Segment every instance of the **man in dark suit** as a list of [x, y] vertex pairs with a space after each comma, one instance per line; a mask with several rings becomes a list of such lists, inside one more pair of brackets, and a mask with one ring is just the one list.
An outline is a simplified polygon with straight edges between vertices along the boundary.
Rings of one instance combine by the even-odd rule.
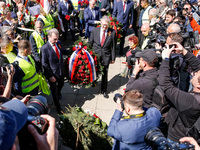
[[[117, 19], [123, 26], [122, 30], [122, 34], [123, 36], [119, 39], [121, 40], [120, 45], [120, 55], [123, 55], [123, 50], [125, 37], [127, 32], [128, 27], [131, 28], [132, 28], [133, 20], [133, 2], [130, 0], [119, 0], [121, 1], [115, 0], [114, 8], [113, 12], [112, 17], [117, 17]], [[130, 21], [129, 20], [129, 15], [131, 15]], [[129, 21], [130, 22], [130, 26], [129, 23]]]
[[111, 5], [110, 7], [110, 1], [108, 0], [101, 0], [100, 4], [99, 2], [99, 7], [101, 12], [101, 16], [107, 15], [107, 13], [110, 9]]
[[42, 60], [42, 65], [45, 77], [48, 79], [50, 86], [54, 103], [57, 109], [57, 112], [60, 114], [62, 110], [61, 105], [60, 107], [59, 99], [61, 99], [61, 90], [64, 84], [63, 67], [63, 60], [62, 56], [65, 50], [61, 49], [61, 44], [58, 40], [59, 36], [59, 31], [56, 29], [54, 28], [48, 31], [48, 42], [42, 46], [40, 50], [41, 50]]
[[110, 20], [108, 16], [104, 16], [101, 20], [101, 27], [97, 28], [94, 28], [92, 31], [89, 43], [93, 46], [93, 48], [94, 52], [98, 54], [100, 57], [101, 64], [104, 66], [102, 80], [101, 88], [101, 92], [105, 98], [109, 98], [108, 94], [106, 93], [107, 91], [107, 86], [108, 78], [107, 80], [109, 64], [111, 63], [112, 65], [115, 61], [115, 57], [116, 43], [116, 34], [114, 29], [108, 28], [110, 23]]
[[[73, 42], [74, 40], [75, 42], [75, 34], [74, 27], [72, 19], [74, 11], [74, 8], [72, 2], [69, 0], [64, 0], [60, 2], [58, 8], [58, 12], [62, 20], [65, 32], [63, 32], [64, 41], [66, 38], [66, 34], [68, 30], [68, 24], [70, 29], [70, 30]], [[70, 18], [68, 19], [66, 19], [66, 15], [70, 16]]]
[[98, 7], [95, 7], [96, 1], [94, 0], [90, 0], [89, 2], [89, 6], [84, 10], [84, 14], [85, 26], [85, 36], [86, 38], [90, 38], [90, 34], [93, 28], [99, 23], [101, 22], [99, 21], [101, 17], [101, 12], [100, 12]]

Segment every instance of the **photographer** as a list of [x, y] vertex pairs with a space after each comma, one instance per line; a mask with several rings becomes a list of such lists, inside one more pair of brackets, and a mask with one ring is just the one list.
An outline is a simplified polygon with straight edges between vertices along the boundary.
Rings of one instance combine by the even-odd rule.
[[[14, 99], [5, 103], [0, 106], [0, 130], [0, 149], [6, 150], [15, 149], [20, 149], [19, 146], [17, 134], [22, 127], [24, 126], [27, 121], [27, 119], [28, 115], [26, 106], [19, 100], [18, 99]], [[36, 141], [38, 150], [56, 150], [58, 145], [58, 131], [55, 126], [55, 119], [48, 115], [42, 115], [40, 116], [44, 118], [49, 122], [49, 126], [47, 130], [46, 134], [42, 135], [39, 134], [36, 129], [33, 125], [29, 124], [28, 128], [30, 132], [34, 137], [35, 141]]]
[[[198, 95], [200, 94], [200, 62], [194, 55], [190, 53], [185, 49], [183, 47], [181, 44], [175, 42], [173, 47], [170, 50], [169, 45], [166, 45], [166, 47], [162, 53], [162, 57], [163, 59], [162, 63], [160, 67], [159, 78], [159, 84], [167, 97], [170, 101], [172, 105], [165, 119], [165, 120], [168, 125], [168, 139], [174, 141], [174, 142], [178, 142], [180, 138], [187, 136], [191, 136], [198, 140], [200, 136], [199, 133], [198, 129], [195, 128], [194, 124], [197, 120], [199, 118], [200, 112], [200, 104]], [[171, 52], [175, 50], [177, 54], [178, 53], [182, 53], [185, 58], [195, 73], [191, 81], [191, 82], [193, 86], [193, 91], [190, 93], [185, 92], [180, 90], [174, 86], [171, 80], [169, 69], [170, 69], [169, 63], [171, 62], [169, 60]]]
[[[157, 81], [158, 76], [158, 72], [156, 66], [158, 59], [158, 57], [155, 51], [151, 50], [145, 50], [141, 52], [137, 52], [135, 55], [137, 59], [138, 58], [136, 62], [135, 61], [135, 66], [133, 70], [133, 72], [126, 86], [126, 88], [125, 92], [127, 92], [131, 90], [138, 90], [143, 94], [144, 102], [144, 107], [148, 108], [151, 106], [152, 102], [152, 98], [154, 89], [156, 86], [156, 85], [153, 81], [153, 80]], [[142, 71], [144, 72], [140, 73], [138, 73]]]
[[[115, 139], [115, 141], [113, 147], [114, 150], [125, 149], [135, 150], [142, 149], [150, 149], [150, 147], [145, 143], [144, 138], [144, 137], [147, 132], [149, 128], [158, 127], [160, 122], [161, 116], [159, 110], [153, 107], [147, 110], [142, 107], [143, 105], [143, 95], [137, 90], [131, 90], [123, 95], [122, 100], [118, 100], [117, 103], [117, 108], [110, 122], [107, 132], [107, 134]], [[122, 117], [123, 112], [121, 104], [122, 102], [124, 105], [125, 111], [128, 116], [124, 117]]]

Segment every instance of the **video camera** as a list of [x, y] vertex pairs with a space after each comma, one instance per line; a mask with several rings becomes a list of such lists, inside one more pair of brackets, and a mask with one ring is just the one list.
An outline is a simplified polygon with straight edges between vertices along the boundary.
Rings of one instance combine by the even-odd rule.
[[26, 149], [33, 150], [37, 150], [37, 145], [33, 136], [32, 135], [28, 130], [27, 126], [30, 124], [34, 125], [34, 126], [37, 130], [40, 135], [45, 134], [48, 128], [49, 124], [47, 120], [39, 116], [42, 114], [47, 114], [48, 112], [48, 107], [47, 100], [44, 96], [38, 95], [37, 96], [31, 97], [31, 98], [28, 102], [26, 106], [27, 108], [28, 113], [28, 117], [26, 125], [22, 128], [18, 134], [20, 145], [20, 149], [23, 150], [28, 150]]
[[168, 141], [164, 136], [160, 130], [161, 129], [155, 128], [153, 129], [152, 129], [146, 134], [144, 138], [146, 143], [151, 146], [153, 150], [170, 150], [168, 149], [173, 150], [194, 150], [194, 145], [191, 144], [187, 142], [181, 143], [175, 143], [173, 144]]

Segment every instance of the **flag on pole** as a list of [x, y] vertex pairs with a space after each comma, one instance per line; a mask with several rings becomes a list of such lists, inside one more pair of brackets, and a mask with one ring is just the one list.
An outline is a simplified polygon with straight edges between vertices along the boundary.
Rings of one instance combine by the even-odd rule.
[[49, 13], [50, 9], [50, 4], [48, 0], [40, 0], [40, 3], [43, 8], [44, 11], [47, 15]]

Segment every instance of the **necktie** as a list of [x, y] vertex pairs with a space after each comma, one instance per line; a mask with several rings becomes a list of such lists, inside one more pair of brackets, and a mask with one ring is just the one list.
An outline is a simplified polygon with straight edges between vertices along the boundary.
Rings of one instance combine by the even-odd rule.
[[56, 54], [59, 60], [60, 56], [60, 55], [56, 45], [54, 43], [54, 49], [55, 47]]
[[105, 29], [103, 32], [101, 43], [101, 46], [102, 48], [105, 41]]
[[124, 1], [123, 10], [125, 10], [125, 7], [126, 3]]
[[95, 18], [95, 11], [96, 10], [92, 9], [92, 13], [94, 18]]

